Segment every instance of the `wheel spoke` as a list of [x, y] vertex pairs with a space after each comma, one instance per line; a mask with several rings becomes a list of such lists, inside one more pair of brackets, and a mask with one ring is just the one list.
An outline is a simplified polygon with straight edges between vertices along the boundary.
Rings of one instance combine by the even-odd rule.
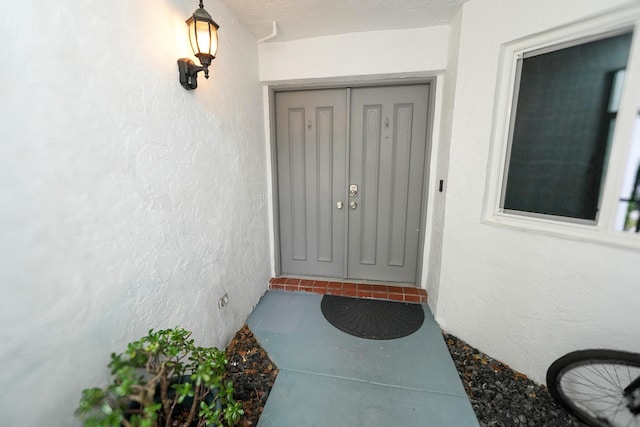
[[[627, 399], [624, 394], [624, 390], [640, 373], [640, 355], [627, 356], [631, 353], [600, 350], [577, 352], [580, 358], [573, 354], [558, 366], [550, 378], [552, 385], [556, 391], [554, 397], [562, 399], [562, 403], [568, 406], [582, 418], [590, 421], [596, 425], [601, 425], [605, 422], [614, 427], [633, 426], [640, 427], [640, 416], [635, 416], [630, 412]], [[617, 361], [618, 354], [623, 356], [621, 360]]]
[[[586, 377], [580, 372], [572, 372], [573, 375], [578, 377], [584, 380], [584, 382], [579, 381], [578, 379], [568, 378], [567, 380], [574, 384], [583, 386], [588, 387], [595, 386], [598, 390], [605, 391], [605, 390], [611, 393], [618, 393], [618, 389], [604, 388], [601, 384], [596, 382], [592, 379]], [[567, 376], [566, 374], [563, 378], [563, 381]]]

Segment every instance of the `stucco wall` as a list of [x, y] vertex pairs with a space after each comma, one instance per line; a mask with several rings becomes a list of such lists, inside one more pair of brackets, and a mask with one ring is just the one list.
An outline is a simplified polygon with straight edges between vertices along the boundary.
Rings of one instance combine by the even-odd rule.
[[[431, 208], [433, 226], [424, 246], [429, 248], [429, 252], [425, 252], [423, 261], [426, 268], [426, 273], [423, 278], [424, 286], [428, 293], [428, 304], [433, 312], [437, 312], [437, 306], [440, 278], [441, 259], [446, 201], [446, 193], [448, 185], [448, 174], [451, 132], [455, 99], [456, 80], [458, 68], [458, 55], [460, 39], [462, 18], [462, 8], [460, 8], [451, 21], [449, 32], [447, 64], [446, 70], [439, 81], [439, 89], [442, 93], [442, 99], [439, 110], [435, 113], [439, 115], [439, 129], [434, 130], [434, 140], [431, 167], [436, 170], [433, 174]], [[435, 191], [433, 187], [439, 187], [439, 180], [443, 180], [443, 192]]]
[[610, 8], [635, 2], [622, 1], [574, 0], [562, 2], [514, 0], [474, 0], [465, 4], [463, 9], [451, 143], [442, 262], [436, 318], [444, 329], [457, 335], [486, 352], [539, 381], [543, 381], [546, 369], [554, 359], [571, 350], [588, 347], [608, 347], [640, 351], [640, 340], [636, 326], [639, 252], [631, 250], [489, 225], [481, 222], [492, 124], [501, 44], [604, 12]]
[[276, 81], [312, 78], [316, 79], [340, 76], [352, 76], [432, 71], [440, 71], [446, 68], [447, 55], [448, 25], [424, 28], [353, 33], [331, 36], [304, 39], [286, 42], [266, 42], [260, 45], [260, 80], [265, 81]]
[[[220, 25], [220, 50], [209, 80], [200, 77], [198, 90], [187, 92], [178, 83], [176, 59], [190, 53], [184, 21], [196, 8], [198, 3], [173, 0], [139, 0], [132, 2], [56, 2], [38, 0], [0, 3], [3, 66], [0, 70], [0, 315], [1, 332], [0, 359], [0, 426], [76, 425], [72, 415], [83, 387], [106, 384], [108, 355], [152, 329], [179, 325], [192, 330], [198, 343], [224, 347], [266, 289], [269, 271], [263, 115], [256, 39], [243, 28], [220, 1], [209, 0], [205, 5]], [[230, 305], [219, 311], [216, 302], [227, 292]]]

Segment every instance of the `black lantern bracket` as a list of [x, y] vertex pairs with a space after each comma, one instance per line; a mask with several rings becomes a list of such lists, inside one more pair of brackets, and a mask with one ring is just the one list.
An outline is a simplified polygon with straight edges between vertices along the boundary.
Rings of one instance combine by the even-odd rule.
[[205, 67], [196, 65], [195, 62], [188, 58], [181, 58], [176, 62], [178, 63], [179, 73], [180, 82], [183, 87], [188, 90], [192, 90], [197, 88], [197, 74], [205, 69]]

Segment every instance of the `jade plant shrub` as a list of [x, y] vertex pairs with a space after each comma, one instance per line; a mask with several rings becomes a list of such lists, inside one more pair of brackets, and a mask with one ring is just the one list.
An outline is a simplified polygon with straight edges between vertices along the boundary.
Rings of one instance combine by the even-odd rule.
[[147, 336], [129, 344], [124, 352], [119, 354], [112, 353], [110, 365], [113, 382], [105, 388], [90, 388], [82, 391], [80, 402], [75, 414], [84, 421], [84, 426], [93, 427], [122, 426], [126, 427], [195, 426], [233, 426], [243, 413], [241, 404], [233, 399], [233, 383], [224, 381], [227, 362], [225, 353], [217, 348], [196, 347], [190, 331], [177, 328], [156, 331], [150, 330]]

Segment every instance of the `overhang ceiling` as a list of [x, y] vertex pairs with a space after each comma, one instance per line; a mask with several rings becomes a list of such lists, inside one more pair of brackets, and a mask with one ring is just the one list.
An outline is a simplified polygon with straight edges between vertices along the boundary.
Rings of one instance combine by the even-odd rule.
[[269, 40], [274, 42], [355, 32], [417, 28], [431, 26], [448, 24], [450, 20], [462, 3], [469, 0], [222, 0], [235, 15], [257, 38], [261, 39], [271, 34], [273, 21], [277, 22], [278, 36]]

